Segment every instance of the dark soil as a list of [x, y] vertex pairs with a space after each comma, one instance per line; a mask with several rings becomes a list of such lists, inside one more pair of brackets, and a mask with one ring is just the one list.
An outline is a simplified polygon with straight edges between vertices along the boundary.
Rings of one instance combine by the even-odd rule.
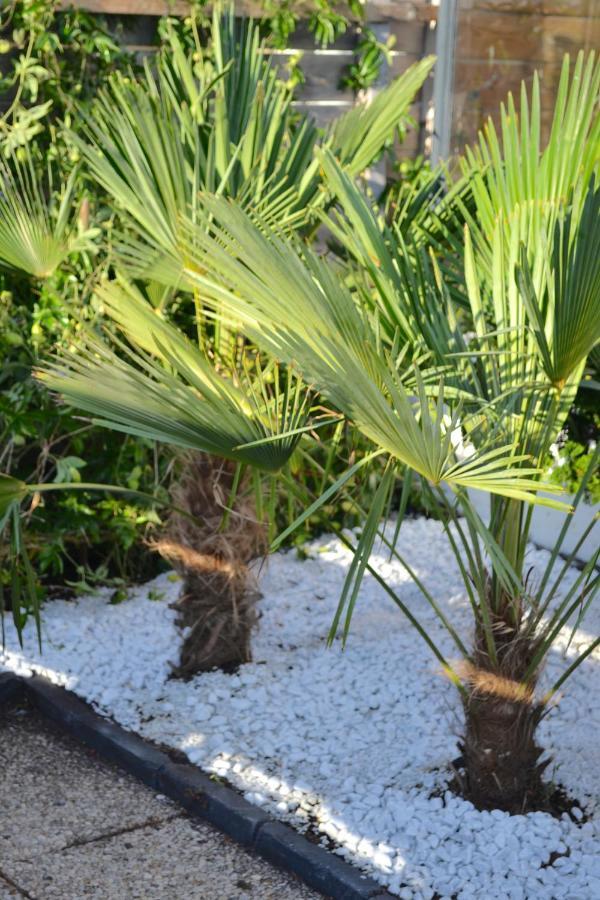
[[[562, 785], [553, 783], [543, 783], [542, 788], [538, 793], [528, 796], [522, 809], [511, 814], [521, 815], [531, 812], [544, 812], [560, 819], [565, 812], [575, 824], [582, 825], [591, 818], [586, 814], [583, 804], [570, 794]], [[451, 766], [452, 776], [446, 784], [433, 792], [430, 796], [445, 800], [445, 793], [449, 791], [457, 796], [470, 802], [478, 809], [484, 811], [491, 811], [495, 806], [478, 804], [468, 791], [466, 775], [463, 768], [463, 759], [460, 757], [452, 761]], [[580, 808], [583, 812], [583, 818], [577, 819], [572, 813], [573, 808]]]

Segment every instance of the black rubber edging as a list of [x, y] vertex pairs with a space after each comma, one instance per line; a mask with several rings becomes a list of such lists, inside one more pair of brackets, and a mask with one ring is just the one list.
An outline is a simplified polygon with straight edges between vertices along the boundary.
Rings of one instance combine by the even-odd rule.
[[307, 885], [336, 900], [395, 900], [376, 881], [361, 874], [358, 869], [283, 824], [258, 807], [251, 804], [232, 789], [216, 782], [192, 764], [173, 762], [168, 755], [137, 736], [94, 712], [86, 703], [68, 691], [39, 676], [24, 678], [10, 674], [0, 674], [0, 706], [25, 697], [46, 717], [99, 754], [181, 805], [193, 816], [209, 822], [237, 842], [251, 849], [268, 861], [299, 876]]

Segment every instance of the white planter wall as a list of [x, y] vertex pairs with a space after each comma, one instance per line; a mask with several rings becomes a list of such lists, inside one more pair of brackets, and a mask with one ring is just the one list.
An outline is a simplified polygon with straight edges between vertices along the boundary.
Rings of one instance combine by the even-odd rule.
[[[533, 514], [529, 540], [542, 547], [552, 551], [556, 543], [565, 519], [565, 515], [550, 507], [536, 506]], [[572, 551], [595, 515], [600, 511], [600, 504], [589, 505], [581, 501], [574, 514], [561, 548], [561, 554], [568, 556]], [[577, 557], [584, 562], [588, 561], [597, 549], [600, 538], [600, 522], [590, 533], [577, 553]], [[477, 511], [487, 524], [489, 518], [490, 495], [486, 492], [469, 490], [469, 495]], [[572, 503], [573, 497], [565, 495], [561, 500]]]

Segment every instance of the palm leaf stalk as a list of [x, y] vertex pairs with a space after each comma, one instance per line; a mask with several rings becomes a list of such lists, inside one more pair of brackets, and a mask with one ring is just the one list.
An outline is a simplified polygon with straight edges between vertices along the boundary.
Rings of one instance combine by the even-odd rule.
[[[328, 217], [330, 226], [351, 257], [352, 279], [255, 216], [220, 198], [204, 198], [209, 223], [190, 225], [188, 278], [195, 279], [218, 316], [243, 330], [258, 346], [291, 365], [390, 459], [364, 527], [334, 621], [347, 635], [360, 584], [393, 489], [393, 470], [400, 462], [412, 469], [441, 512], [473, 612], [476, 641], [468, 648], [433, 598], [422, 592], [453, 641], [458, 662], [444, 662], [463, 699], [466, 727], [462, 741], [465, 791], [478, 805], [519, 811], [545, 803], [542, 752], [535, 739], [536, 728], [559, 688], [600, 641], [592, 640], [548, 690], [537, 690], [542, 665], [560, 632], [576, 627], [600, 588], [597, 551], [568, 590], [561, 583], [574, 554], [556, 571], [560, 541], [537, 585], [527, 578], [525, 554], [533, 504], [557, 505], [569, 514], [573, 509], [546, 495], [541, 466], [549, 446], [560, 430], [579, 385], [587, 358], [600, 339], [600, 188], [595, 179], [599, 156], [598, 66], [593, 56], [577, 59], [572, 77], [568, 57], [564, 63], [550, 140], [544, 149], [539, 142], [540, 118], [537, 81], [530, 105], [523, 91], [520, 117], [511, 101], [501, 116], [501, 140], [490, 125], [480, 141], [480, 155], [467, 154], [465, 168], [472, 185], [474, 210], [468, 217], [463, 249], [467, 315], [458, 315], [435, 262], [419, 247], [408, 247], [392, 224], [387, 226], [330, 153], [320, 158], [339, 210]], [[487, 522], [476, 513], [470, 491], [489, 491], [492, 506]], [[404, 564], [396, 544], [397, 534], [387, 544]]]

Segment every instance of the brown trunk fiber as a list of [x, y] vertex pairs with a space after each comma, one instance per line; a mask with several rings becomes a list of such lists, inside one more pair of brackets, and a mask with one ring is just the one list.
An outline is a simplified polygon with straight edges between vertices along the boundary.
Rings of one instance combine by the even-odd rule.
[[542, 751], [535, 741], [535, 731], [540, 719], [540, 707], [528, 701], [511, 700], [489, 694], [473, 692], [465, 703], [466, 728], [463, 746], [463, 757], [466, 780], [466, 792], [469, 799], [480, 809], [500, 809], [515, 813], [521, 813], [538, 804], [543, 792], [542, 775], [544, 765], [539, 762]]
[[487, 809], [497, 808], [518, 814], [536, 806], [543, 800], [542, 772], [548, 763], [539, 763], [542, 750], [536, 743], [535, 733], [544, 709], [535, 699], [535, 679], [524, 683], [523, 679], [532, 658], [534, 643], [524, 629], [521, 617], [513, 615], [517, 603], [506, 601], [503, 616], [496, 616], [493, 626], [495, 657], [493, 664], [488, 655], [483, 626], [480, 622], [476, 630], [473, 664], [464, 667], [463, 674], [468, 693], [464, 700], [465, 720], [465, 733], [462, 747], [466, 795], [478, 808]]
[[190, 453], [184, 458], [182, 474], [172, 492], [174, 504], [194, 516], [197, 522], [177, 513], [171, 515], [165, 537], [156, 544], [156, 548], [172, 563], [183, 579], [182, 595], [173, 605], [178, 613], [177, 624], [186, 630], [176, 674], [184, 678], [216, 667], [230, 669], [251, 660], [250, 636], [257, 619], [256, 602], [259, 595], [247, 564], [266, 551], [266, 534], [264, 526], [257, 521], [253, 504], [240, 484], [226, 526], [222, 517], [230, 501], [236, 467], [234, 463], [199, 453]]

